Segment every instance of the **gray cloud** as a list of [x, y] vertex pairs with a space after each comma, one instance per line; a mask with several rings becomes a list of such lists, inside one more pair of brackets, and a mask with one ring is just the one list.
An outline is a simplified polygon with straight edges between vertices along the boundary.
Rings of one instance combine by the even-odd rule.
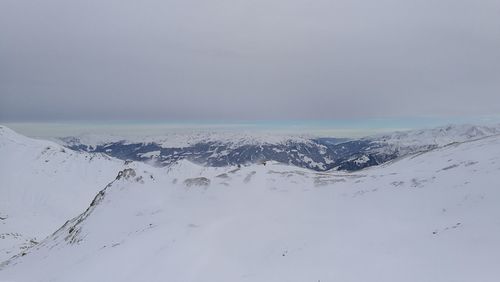
[[301, 1], [293, 0], [164, 1], [100, 0], [77, 1], [57, 0], [5, 0], [0, 2], [0, 120], [105, 119], [331, 119], [337, 118], [436, 115], [461, 115], [494, 114], [500, 112], [500, 2], [489, 0], [380, 0]]

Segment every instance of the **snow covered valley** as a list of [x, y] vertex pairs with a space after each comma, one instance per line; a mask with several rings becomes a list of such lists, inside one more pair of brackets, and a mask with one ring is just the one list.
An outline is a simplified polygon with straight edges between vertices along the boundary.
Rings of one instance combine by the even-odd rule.
[[0, 261], [0, 281], [219, 281], [419, 281], [499, 281], [500, 275], [500, 136], [494, 135], [461, 142], [451, 142], [444, 146], [413, 154], [355, 172], [329, 171], [322, 172], [271, 162], [239, 166], [203, 167], [183, 159], [166, 167], [153, 167], [141, 162], [126, 162], [100, 154], [73, 151], [48, 141], [29, 139], [0, 126]]

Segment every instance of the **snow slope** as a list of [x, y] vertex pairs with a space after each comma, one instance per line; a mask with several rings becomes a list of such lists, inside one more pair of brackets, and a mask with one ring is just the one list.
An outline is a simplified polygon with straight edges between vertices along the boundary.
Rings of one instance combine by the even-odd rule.
[[41, 240], [63, 224], [67, 219], [77, 215], [88, 206], [90, 201], [100, 189], [112, 180], [123, 166], [123, 161], [119, 161], [102, 154], [92, 154], [73, 151], [49, 141], [32, 139], [22, 136], [3, 126], [0, 126], [0, 261], [3, 261], [23, 249]]
[[42, 242], [0, 266], [0, 280], [15, 281], [296, 281], [455, 281], [497, 281], [500, 276], [500, 178], [500, 136], [494, 136], [474, 141], [450, 145], [355, 173], [329, 172], [316, 172], [275, 163], [228, 168], [204, 168], [185, 162], [166, 168], [125, 169], [97, 195], [86, 211], [66, 224]]
[[335, 169], [353, 171], [380, 164], [399, 158], [418, 153], [446, 146], [453, 143], [457, 143], [475, 140], [500, 134], [500, 124], [488, 126], [464, 125], [451, 125], [427, 129], [423, 129], [406, 131], [399, 131], [391, 133], [372, 136], [357, 140], [353, 140], [338, 144], [332, 147], [334, 154], [334, 163]]

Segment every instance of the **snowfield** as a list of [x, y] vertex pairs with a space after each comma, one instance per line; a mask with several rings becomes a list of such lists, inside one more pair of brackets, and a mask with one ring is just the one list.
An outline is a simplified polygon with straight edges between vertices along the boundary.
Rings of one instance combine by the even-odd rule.
[[[500, 136], [496, 135], [465, 142], [455, 143], [356, 172], [317, 172], [273, 162], [237, 167], [202, 167], [184, 160], [162, 169], [135, 162], [127, 165], [105, 156], [89, 161], [89, 156], [51, 145], [51, 158], [45, 164], [44, 142], [20, 137], [3, 127], [1, 136], [0, 214], [8, 213], [8, 218], [0, 222], [1, 233], [10, 232], [26, 224], [36, 231], [20, 230], [29, 234], [46, 234], [51, 229], [55, 232], [36, 244], [0, 264], [0, 281], [193, 281], [205, 282], [238, 281], [328, 281], [441, 282], [500, 281]], [[53, 206], [58, 208], [58, 218], [54, 218]], [[68, 219], [75, 216], [64, 225], [64, 216]], [[60, 220], [62, 227], [53, 226]], [[31, 212], [39, 217], [30, 217]]]
[[7, 259], [13, 255], [43, 239], [64, 223], [67, 219], [75, 216], [82, 212], [98, 191], [110, 181], [122, 167], [124, 161], [119, 161], [102, 154], [91, 154], [72, 151], [52, 142], [27, 138], [16, 133], [0, 125], [0, 261]]

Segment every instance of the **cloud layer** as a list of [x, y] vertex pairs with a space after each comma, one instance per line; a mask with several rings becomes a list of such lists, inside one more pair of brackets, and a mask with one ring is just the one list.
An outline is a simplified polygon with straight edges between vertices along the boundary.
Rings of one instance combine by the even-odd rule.
[[94, 0], [82, 1], [48, 0], [42, 1], [4, 0], [0, 5], [0, 120], [183, 119], [253, 120], [260, 119], [321, 119], [439, 115], [482, 115], [500, 113], [500, 2], [489, 0], [480, 1], [466, 0], [383, 0], [379, 1], [343, 0], [338, 1], [256, 0], [206, 1], [174, 0], [170, 1]]

